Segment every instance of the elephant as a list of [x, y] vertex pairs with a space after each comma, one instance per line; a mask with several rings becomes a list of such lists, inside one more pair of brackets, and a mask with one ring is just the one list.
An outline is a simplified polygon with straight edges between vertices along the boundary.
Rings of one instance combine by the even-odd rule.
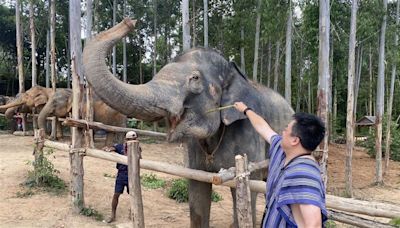
[[[238, 68], [234, 63], [228, 61], [216, 51], [203, 48], [194, 48], [183, 53], [166, 65], [155, 75], [151, 81], [141, 85], [131, 85], [118, 80], [110, 73], [105, 61], [105, 57], [111, 48], [134, 28], [136, 21], [127, 18], [112, 28], [101, 33], [94, 37], [86, 44], [83, 54], [84, 69], [89, 83], [105, 103], [123, 114], [147, 121], [156, 121], [165, 117], [169, 122], [168, 139], [171, 143], [177, 141], [184, 142], [187, 154], [186, 158], [189, 168], [211, 172], [217, 172], [222, 168], [226, 169], [235, 166], [235, 155], [247, 153], [248, 162], [258, 162], [266, 159], [267, 143], [258, 135], [245, 115], [232, 108], [227, 108], [211, 112], [210, 110], [231, 105], [237, 101], [242, 101], [268, 121], [274, 130], [281, 132], [291, 119], [294, 112], [290, 105], [282, 96], [270, 89], [249, 80]], [[189, 179], [189, 195], [190, 221], [191, 227], [209, 227], [212, 184]], [[238, 228], [238, 223], [236, 211], [235, 189], [231, 188], [233, 200], [233, 226]], [[251, 174], [250, 178], [258, 180], [265, 178], [266, 169]], [[256, 223], [255, 204], [257, 193], [251, 192], [254, 227]]]
[[[57, 89], [56, 93], [51, 97], [41, 110], [39, 114], [38, 121], [39, 128], [43, 128], [46, 122], [46, 118], [49, 116], [65, 117], [72, 109], [72, 89]], [[121, 127], [126, 127], [127, 117], [119, 112], [118, 112], [107, 105], [101, 100], [98, 97], [94, 92], [93, 94], [93, 120], [109, 125]], [[105, 145], [110, 145], [113, 143], [119, 143], [123, 141], [123, 133], [118, 133], [108, 132], [106, 138]], [[85, 118], [86, 110], [86, 98], [84, 97], [81, 105], [81, 110], [82, 118]]]

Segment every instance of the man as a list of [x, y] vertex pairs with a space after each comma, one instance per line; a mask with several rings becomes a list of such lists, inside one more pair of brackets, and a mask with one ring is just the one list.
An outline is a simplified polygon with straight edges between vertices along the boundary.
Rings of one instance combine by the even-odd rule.
[[266, 228], [283, 227], [322, 227], [323, 223], [327, 220], [327, 213], [325, 205], [325, 195], [324, 186], [322, 182], [318, 163], [310, 153], [316, 149], [324, 137], [325, 131], [324, 125], [320, 119], [314, 115], [303, 113], [297, 113], [293, 115], [293, 119], [283, 131], [281, 136], [276, 133], [265, 120], [242, 102], [237, 102], [233, 105], [237, 110], [244, 113], [248, 118], [255, 129], [270, 145], [269, 155], [270, 161], [267, 180], [266, 205], [266, 209], [262, 223], [262, 227]]
[[[126, 187], [128, 195], [129, 194], [128, 173], [128, 169], [127, 165], [125, 165], [117, 163], [116, 167], [118, 171], [115, 183], [115, 188], [113, 197], [112, 202], [112, 211], [111, 216], [107, 221], [107, 223], [111, 223], [111, 222], [115, 221], [116, 215], [116, 210], [117, 208], [120, 195], [122, 194], [125, 187]], [[122, 155], [127, 155], [126, 151], [127, 145], [127, 141], [133, 140], [137, 139], [137, 135], [135, 131], [130, 131], [126, 133], [125, 140], [123, 144], [116, 144], [112, 147], [105, 147], [102, 149], [108, 152], [114, 151]]]

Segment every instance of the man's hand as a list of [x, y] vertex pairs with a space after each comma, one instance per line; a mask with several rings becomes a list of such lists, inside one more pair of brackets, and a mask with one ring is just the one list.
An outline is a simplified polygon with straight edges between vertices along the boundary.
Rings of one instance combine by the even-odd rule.
[[115, 148], [113, 147], [108, 147], [106, 146], [101, 149], [107, 152], [111, 152], [115, 151]]
[[234, 106], [239, 112], [243, 113], [244, 111], [247, 107], [243, 102], [236, 102], [235, 101]]

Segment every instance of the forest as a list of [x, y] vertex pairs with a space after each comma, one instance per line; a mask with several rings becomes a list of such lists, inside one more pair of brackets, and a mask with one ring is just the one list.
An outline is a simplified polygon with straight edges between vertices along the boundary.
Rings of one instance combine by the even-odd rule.
[[[81, 2], [81, 24], [74, 25], [82, 31], [81, 42], [83, 48], [87, 38], [111, 27], [127, 16], [138, 20], [134, 33], [130, 33], [124, 42], [119, 42], [107, 59], [110, 69], [116, 77], [131, 84], [146, 84], [164, 66], [185, 50], [185, 43], [191, 48], [202, 47], [215, 49], [227, 59], [236, 63], [248, 78], [273, 89], [283, 95], [296, 112], [317, 113], [329, 122], [329, 142], [346, 142], [352, 146], [352, 136], [368, 136], [368, 141], [355, 143], [370, 148], [370, 156], [387, 159], [400, 160], [400, 105], [399, 92], [400, 81], [396, 67], [399, 62], [398, 34], [399, 30], [399, 1], [353, 0], [337, 0], [327, 1], [326, 48], [321, 52], [321, 1], [313, 0], [220, 0], [188, 1], [189, 8], [182, 14], [181, 1], [169, 0], [89, 0]], [[69, 1], [17, 0], [0, 0], [0, 95], [15, 96], [20, 90], [18, 79], [23, 77], [25, 91], [35, 85], [52, 87], [52, 76], [57, 88], [71, 88], [71, 66], [69, 6]], [[375, 118], [374, 126], [366, 127], [357, 126], [355, 122], [367, 115]], [[16, 12], [19, 18], [22, 56], [18, 62], [18, 45]], [[186, 30], [183, 22], [185, 13], [188, 17]], [[381, 171], [377, 171], [377, 182], [381, 181]], [[55, 6], [53, 17], [50, 11]], [[324, 61], [327, 65], [321, 66]]]

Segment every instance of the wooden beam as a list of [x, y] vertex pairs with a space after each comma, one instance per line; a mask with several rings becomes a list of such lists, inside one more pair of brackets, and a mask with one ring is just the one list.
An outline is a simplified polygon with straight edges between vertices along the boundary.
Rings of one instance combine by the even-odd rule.
[[87, 129], [100, 129], [111, 132], [123, 132], [134, 131], [140, 135], [152, 136], [157, 137], [161, 137], [166, 138], [166, 133], [155, 132], [151, 131], [143, 130], [132, 128], [128, 128], [112, 126], [103, 124], [104, 123], [96, 122], [88, 122], [84, 120], [73, 119], [71, 118], [66, 118], [62, 125], [76, 127]]
[[385, 228], [394, 228], [394, 226], [379, 222], [360, 217], [355, 215], [347, 214], [346, 213], [333, 210], [328, 210], [328, 217], [333, 220], [347, 224], [348, 224], [359, 227], [366, 228], [374, 227]]
[[249, 177], [250, 173], [248, 171], [247, 157], [245, 154], [244, 156], [240, 155], [235, 155], [236, 173], [236, 211], [238, 222], [239, 227], [244, 228], [248, 228], [253, 227], [252, 213], [251, 202], [251, 197], [249, 183]]
[[[394, 218], [400, 217], [400, 207], [392, 204], [369, 201], [365, 201], [339, 197], [331, 195], [326, 195], [326, 205], [328, 208], [366, 215], [379, 217]], [[204, 182], [216, 184], [221, 184], [221, 185], [236, 188], [236, 182], [232, 180], [226, 182], [222, 182], [222, 178], [215, 173], [212, 173], [199, 170], [195, 170], [165, 163], [141, 159], [140, 167], [144, 169], [156, 171]], [[95, 149], [86, 149], [86, 155], [103, 159], [127, 165], [127, 157], [116, 153], [110, 153]], [[251, 191], [265, 194], [266, 190], [266, 184], [264, 181], [250, 180], [249, 183]], [[69, 151], [69, 145], [62, 143], [45, 140], [45, 146], [65, 151]]]

